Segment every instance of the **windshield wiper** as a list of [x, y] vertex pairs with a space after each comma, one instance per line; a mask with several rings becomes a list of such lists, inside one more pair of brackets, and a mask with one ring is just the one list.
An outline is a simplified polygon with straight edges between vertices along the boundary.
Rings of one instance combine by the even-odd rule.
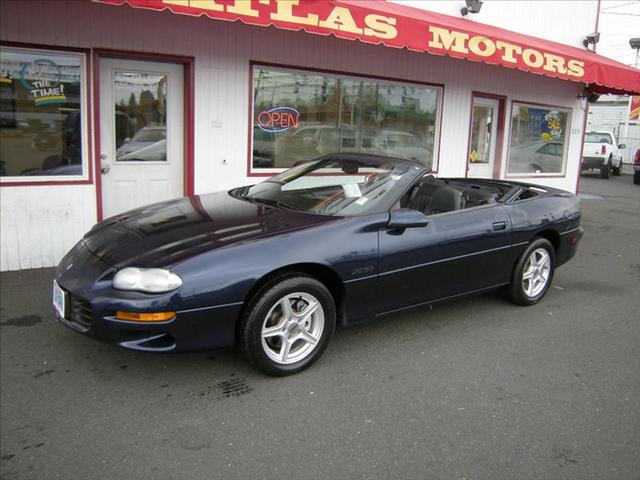
[[244, 198], [248, 199], [249, 201], [261, 203], [279, 208], [284, 208], [294, 210], [298, 210], [298, 208], [286, 203], [279, 200], [256, 197], [252, 197], [247, 195]]

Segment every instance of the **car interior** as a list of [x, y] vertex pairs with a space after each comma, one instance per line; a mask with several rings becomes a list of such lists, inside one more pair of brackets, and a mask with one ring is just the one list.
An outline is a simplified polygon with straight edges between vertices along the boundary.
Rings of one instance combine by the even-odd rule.
[[[497, 203], [501, 199], [511, 190], [510, 186], [492, 183], [492, 184], [465, 179], [443, 179], [428, 175], [408, 192], [402, 200], [400, 206], [420, 211], [428, 215], [443, 213]], [[520, 195], [518, 199], [525, 198]]]

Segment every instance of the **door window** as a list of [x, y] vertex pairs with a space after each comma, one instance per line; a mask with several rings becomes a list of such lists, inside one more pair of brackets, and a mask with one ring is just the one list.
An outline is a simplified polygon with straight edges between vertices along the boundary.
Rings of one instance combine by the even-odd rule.
[[485, 164], [489, 164], [491, 159], [492, 152], [491, 150], [494, 127], [493, 123], [494, 109], [492, 106], [480, 105], [474, 105], [473, 110], [473, 116], [471, 142], [471, 147], [469, 157], [470, 163]]
[[149, 73], [122, 71], [115, 71], [113, 82], [114, 117], [116, 148], [116, 161], [120, 162], [131, 161], [167, 161], [166, 130], [167, 76]]

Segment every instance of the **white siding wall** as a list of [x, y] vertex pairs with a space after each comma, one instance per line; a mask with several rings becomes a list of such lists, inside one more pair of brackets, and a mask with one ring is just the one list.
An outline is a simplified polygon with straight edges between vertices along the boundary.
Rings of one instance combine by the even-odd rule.
[[[513, 99], [561, 106], [573, 110], [567, 178], [537, 179], [541, 183], [573, 191], [576, 184], [582, 125], [584, 115], [577, 97], [582, 88], [578, 83], [551, 79], [498, 67], [377, 46], [307, 34], [185, 16], [84, 2], [64, 1], [37, 1], [21, 2], [6, 0], [0, 2], [0, 39], [50, 45], [111, 49], [195, 56], [195, 192], [199, 193], [224, 189], [254, 181], [246, 177], [247, 161], [249, 90], [249, 60], [391, 77], [445, 85], [441, 130], [439, 174], [443, 176], [465, 176], [471, 97], [472, 90], [508, 96], [507, 115]], [[53, 265], [96, 220], [94, 186], [35, 187], [2, 187], [2, 237], [0, 266], [2, 270]]]
[[613, 105], [611, 104], [606, 105], [596, 104], [590, 104], [587, 128], [589, 130], [594, 130], [601, 129], [614, 131], [617, 135], [621, 135], [619, 130], [620, 124], [627, 121], [629, 117], [629, 110], [628, 101], [624, 104]]
[[1, 217], [0, 228], [0, 264], [2, 271], [52, 266], [56, 265], [63, 255], [78, 241], [88, 228], [95, 223], [96, 213], [94, 197], [94, 187], [89, 185], [67, 186], [1, 187], [0, 192]]

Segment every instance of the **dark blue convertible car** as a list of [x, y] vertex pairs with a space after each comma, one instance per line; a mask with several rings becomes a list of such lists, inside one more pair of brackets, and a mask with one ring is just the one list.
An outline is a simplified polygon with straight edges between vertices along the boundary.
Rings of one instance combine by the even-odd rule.
[[59, 320], [77, 331], [129, 349], [162, 352], [238, 346], [251, 363], [269, 374], [282, 375], [296, 372], [312, 364], [325, 350], [336, 325], [347, 325], [410, 308], [503, 286], [513, 301], [524, 306], [537, 303], [549, 288], [555, 269], [573, 256], [582, 235], [579, 200], [572, 193], [515, 182], [434, 178], [423, 166], [409, 161], [368, 155], [336, 154], [300, 164], [257, 185], [154, 204], [107, 219], [97, 225], [60, 261], [53, 285], [53, 302]]

